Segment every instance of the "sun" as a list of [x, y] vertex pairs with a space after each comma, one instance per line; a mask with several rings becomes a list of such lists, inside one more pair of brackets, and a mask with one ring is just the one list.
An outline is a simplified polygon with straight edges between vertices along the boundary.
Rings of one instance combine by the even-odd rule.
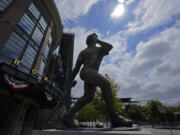
[[114, 10], [111, 14], [111, 18], [117, 18], [123, 15], [124, 14], [124, 10], [125, 10], [124, 4], [119, 4]]
[[117, 0], [121, 3], [124, 3], [124, 0]]

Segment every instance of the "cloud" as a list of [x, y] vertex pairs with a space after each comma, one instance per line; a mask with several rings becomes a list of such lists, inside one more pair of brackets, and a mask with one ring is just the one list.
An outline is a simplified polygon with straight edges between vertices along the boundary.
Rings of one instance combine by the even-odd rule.
[[125, 4], [128, 5], [132, 4], [135, 0], [125, 0]]
[[[124, 38], [122, 32], [117, 33], [108, 38], [103, 39], [100, 33], [96, 30], [87, 31], [85, 28], [80, 27], [71, 29], [75, 34], [75, 56], [74, 63], [78, 55], [81, 50], [86, 47], [85, 42], [86, 37], [89, 33], [96, 32], [100, 34], [100, 38], [114, 45], [114, 47], [110, 54], [104, 58], [103, 63], [100, 68], [100, 74], [109, 74], [117, 83], [120, 87], [120, 93], [118, 93], [118, 97], [131, 97], [136, 100], [144, 101], [150, 99], [155, 99], [160, 100], [164, 103], [168, 105], [176, 105], [180, 102], [179, 98], [177, 98], [180, 93], [179, 89], [180, 87], [180, 65], [179, 61], [180, 55], [179, 51], [180, 49], [180, 45], [179, 47], [180, 40], [178, 35], [180, 35], [180, 21], [178, 21], [174, 26], [163, 31], [155, 35], [150, 38], [145, 42], [140, 42], [137, 46], [135, 55], [133, 55], [129, 52], [127, 52], [127, 45], [126, 38]], [[78, 83], [72, 92], [75, 97], [79, 97], [83, 95], [83, 82], [77, 76]]]
[[125, 11], [125, 5], [129, 5], [133, 3], [135, 1], [133, 0], [118, 0], [119, 4], [117, 5], [113, 11], [110, 16], [112, 17], [110, 18], [116, 18], [116, 19], [123, 15]]
[[136, 8], [134, 12], [135, 18], [136, 19], [132, 22], [129, 22], [127, 26], [128, 26], [128, 30], [129, 34], [133, 34], [139, 32], [148, 30], [168, 23], [171, 21], [172, 21], [173, 17], [180, 14], [180, 10], [179, 5], [180, 5], [180, 1], [174, 0], [149, 0], [141, 0]]
[[[104, 58], [103, 65], [108, 63], [111, 64], [116, 64], [116, 66], [120, 66], [121, 63], [119, 62], [123, 61], [127, 61], [132, 58], [130, 53], [127, 53], [127, 47], [128, 49], [127, 42], [127, 41], [125, 37], [124, 36], [124, 32], [119, 32], [115, 34], [107, 37], [105, 38], [101, 38], [101, 40], [103, 40], [113, 45], [113, 49], [110, 51], [110, 55], [109, 55]], [[120, 64], [117, 64], [118, 63]]]
[[72, 20], [70, 21], [77, 19], [79, 16], [84, 15], [88, 12], [93, 5], [99, 1], [97, 0], [55, 0], [55, 2], [60, 13], [61, 17], [63, 21], [63, 22], [68, 20]]
[[135, 1], [133, 0], [118, 0], [119, 3], [128, 5], [133, 3]]
[[[180, 49], [180, 45], [179, 47], [180, 40], [178, 36], [180, 35], [180, 21], [178, 21], [174, 26], [163, 31], [153, 36], [146, 42], [141, 42], [137, 45], [136, 50], [135, 56], [129, 55], [128, 59], [124, 59], [123, 61], [120, 61], [120, 65], [112, 64], [113, 63], [103, 65], [101, 68], [101, 73], [103, 74], [108, 73], [112, 78], [116, 80], [120, 87], [119, 97], [132, 97], [133, 99], [142, 101], [150, 99], [155, 99], [160, 100], [164, 103], [168, 105], [177, 105], [180, 101], [178, 97], [180, 94], [179, 88], [180, 90], [180, 65], [179, 61], [180, 55], [179, 51]], [[129, 54], [125, 50], [119, 58], [110, 53], [110, 57], [115, 57], [115, 61], [122, 58], [124, 54]]]
[[[121, 31], [113, 35], [109, 34], [103, 38], [102, 34], [95, 29], [91, 30], [86, 30], [86, 28], [80, 27], [69, 29], [64, 28], [64, 31], [70, 31], [75, 33], [74, 61], [74, 65], [79, 53], [82, 50], [86, 47], [86, 43], [85, 43], [87, 35], [94, 32], [98, 33], [99, 38], [110, 43], [113, 45], [113, 49], [108, 56], [105, 57], [102, 64], [100, 68], [100, 74], [108, 74], [114, 79], [120, 87], [120, 93], [118, 93], [118, 97], [131, 97], [135, 100], [139, 100], [142, 101], [150, 99], [157, 99], [161, 101], [166, 104], [176, 105], [180, 103], [179, 97], [180, 93], [179, 89], [180, 87], [180, 62], [179, 64], [180, 52], [179, 54], [180, 47], [179, 45], [180, 41], [179, 37], [180, 33], [180, 20], [175, 23], [172, 27], [164, 29], [164, 30], [150, 37], [145, 41], [141, 41], [136, 47], [135, 52], [127, 52], [128, 48], [127, 41], [128, 40], [127, 33], [130, 34], [144, 31], [164, 25], [173, 20], [173, 16], [177, 16], [180, 12], [180, 8], [177, 6], [180, 5], [180, 1], [174, 0], [166, 0], [168, 1], [160, 0], [159, 1], [153, 0], [149, 1], [147, 0], [143, 0], [139, 2], [139, 3], [134, 12], [135, 16], [135, 21], [128, 23], [128, 31]], [[90, 1], [86, 2], [78, 0], [77, 2], [66, 0], [68, 1], [55, 0], [59, 8], [60, 13], [62, 16], [63, 20], [72, 20], [76, 19], [81, 15], [86, 14], [88, 11], [97, 1]], [[83, 82], [77, 76], [78, 83], [72, 92], [75, 97], [79, 97], [83, 95]], [[130, 0], [126, 3], [130, 4], [135, 1]], [[81, 9], [76, 7], [86, 7]], [[67, 11], [62, 9], [67, 8]]]

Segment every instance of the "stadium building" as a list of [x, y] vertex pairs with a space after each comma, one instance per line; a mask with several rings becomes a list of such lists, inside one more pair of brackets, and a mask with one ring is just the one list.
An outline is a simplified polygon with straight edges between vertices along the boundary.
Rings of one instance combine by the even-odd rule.
[[55, 110], [63, 105], [68, 107], [70, 103], [71, 87], [70, 79], [71, 77], [73, 57], [74, 35], [69, 33], [63, 33], [62, 23], [57, 9], [53, 0], [0, 0], [0, 107], [1, 105], [0, 114], [0, 134], [6, 135], [29, 135], [31, 130], [35, 128], [40, 128], [41, 123], [45, 122]]

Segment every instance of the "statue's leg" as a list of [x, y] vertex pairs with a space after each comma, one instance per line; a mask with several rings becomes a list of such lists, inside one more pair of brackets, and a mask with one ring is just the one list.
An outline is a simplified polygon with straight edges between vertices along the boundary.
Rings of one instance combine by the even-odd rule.
[[93, 98], [95, 94], [96, 88], [96, 86], [86, 82], [84, 84], [84, 95], [79, 99], [78, 100], [73, 107], [69, 112], [73, 117], [80, 109], [81, 109], [87, 104], [92, 101]]
[[103, 76], [96, 71], [90, 69], [89, 71], [88, 69], [88, 74], [82, 75], [81, 78], [86, 81], [95, 85], [96, 86], [100, 87], [101, 89], [102, 94], [103, 98], [105, 101], [106, 107], [109, 114], [111, 118], [111, 122], [113, 127], [124, 126], [132, 126], [132, 121], [129, 120], [123, 117], [118, 115], [115, 110], [114, 102], [113, 101], [111, 85], [109, 81]]
[[83, 80], [92, 84], [101, 88], [103, 98], [105, 101], [106, 107], [108, 112], [111, 117], [112, 117], [117, 114], [115, 112], [114, 104], [113, 100], [112, 95], [111, 85], [107, 79], [96, 71], [94, 70], [88, 69], [88, 72], [87, 70], [85, 71], [89, 73], [85, 74], [84, 73], [81, 77]]
[[75, 126], [74, 121], [73, 123], [73, 118], [75, 114], [87, 104], [92, 101], [93, 98], [95, 94], [96, 88], [97, 87], [93, 85], [86, 82], [84, 84], [84, 95], [79, 99], [78, 100], [75, 104], [70, 110], [69, 112], [68, 112], [64, 115], [62, 120], [63, 124], [69, 128], [74, 128]]

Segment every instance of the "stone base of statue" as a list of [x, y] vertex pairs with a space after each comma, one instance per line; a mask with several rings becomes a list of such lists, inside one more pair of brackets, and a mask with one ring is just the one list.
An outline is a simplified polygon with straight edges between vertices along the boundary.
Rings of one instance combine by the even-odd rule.
[[154, 135], [147, 129], [141, 128], [137, 126], [134, 126], [130, 128], [128, 127], [129, 128], [124, 127], [114, 128], [76, 128], [72, 129], [58, 130], [53, 129], [47, 130], [34, 130], [32, 135], [81, 135], [79, 134], [84, 135]]
[[133, 126], [131, 127], [123, 127], [109, 128], [103, 128], [102, 131], [140, 131], [141, 129], [142, 128], [138, 125], [133, 124]]

